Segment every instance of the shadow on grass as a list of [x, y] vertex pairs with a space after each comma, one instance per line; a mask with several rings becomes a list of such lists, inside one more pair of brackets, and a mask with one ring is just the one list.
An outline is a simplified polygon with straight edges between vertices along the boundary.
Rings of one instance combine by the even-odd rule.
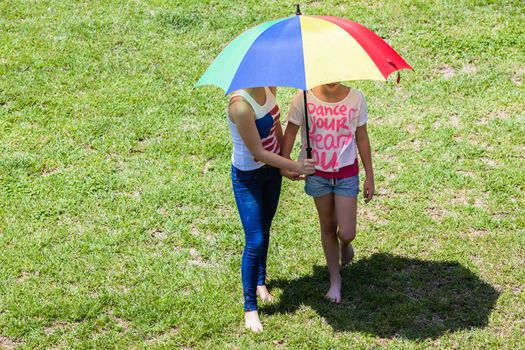
[[411, 259], [385, 254], [376, 254], [366, 259], [360, 260], [342, 270], [343, 285], [342, 302], [339, 306], [331, 304], [323, 298], [328, 288], [328, 272], [325, 266], [313, 266], [313, 274], [294, 280], [274, 280], [269, 284], [269, 288], [279, 288], [283, 291], [278, 304], [263, 306], [261, 311], [268, 314], [295, 312], [302, 305], [310, 306], [332, 326], [335, 331], [357, 331], [369, 333], [383, 338], [402, 337], [413, 340], [439, 337], [445, 333], [487, 325], [489, 315], [499, 295], [497, 291], [466, 268], [455, 262], [436, 262]]

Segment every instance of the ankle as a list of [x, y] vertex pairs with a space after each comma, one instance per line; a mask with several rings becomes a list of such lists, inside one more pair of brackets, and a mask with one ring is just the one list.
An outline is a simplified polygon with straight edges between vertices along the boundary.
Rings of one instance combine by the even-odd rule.
[[338, 271], [336, 274], [330, 274], [330, 283], [333, 284], [340, 284], [341, 282], [341, 275]]

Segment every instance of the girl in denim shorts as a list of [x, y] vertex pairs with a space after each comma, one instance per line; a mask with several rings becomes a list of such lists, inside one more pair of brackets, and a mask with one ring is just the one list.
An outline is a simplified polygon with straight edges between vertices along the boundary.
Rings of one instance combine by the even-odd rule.
[[[357, 155], [358, 150], [365, 170], [364, 192], [365, 202], [368, 203], [374, 195], [374, 179], [370, 146], [367, 130], [367, 108], [365, 98], [359, 90], [352, 89], [337, 82], [315, 87], [307, 92], [307, 104], [309, 123], [309, 137], [316, 169], [314, 174], [305, 178], [305, 192], [314, 198], [320, 223], [322, 245], [330, 277], [330, 287], [325, 297], [332, 302], [341, 303], [341, 285], [340, 262], [343, 266], [353, 261], [354, 251], [351, 243], [356, 235], [357, 198], [359, 191], [359, 173]], [[282, 155], [289, 158], [299, 127], [301, 130], [302, 144], [299, 160], [306, 158], [306, 142], [307, 132], [304, 126], [304, 103], [303, 92], [299, 91], [294, 98], [289, 111], [282, 149]], [[294, 177], [285, 168], [280, 173], [290, 178]]]

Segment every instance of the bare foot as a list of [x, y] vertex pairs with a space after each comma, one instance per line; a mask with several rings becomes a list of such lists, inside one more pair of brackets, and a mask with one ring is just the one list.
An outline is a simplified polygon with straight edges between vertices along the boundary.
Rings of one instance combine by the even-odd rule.
[[261, 285], [257, 286], [256, 294], [260, 297], [263, 302], [267, 302], [270, 303], [274, 301], [274, 297], [270, 294], [266, 286], [267, 285]]
[[259, 317], [258, 312], [259, 311], [256, 310], [252, 311], [248, 311], [244, 313], [245, 323], [245, 327], [250, 330], [256, 333], [259, 333], [263, 331], [263, 327], [261, 323]]
[[333, 303], [338, 304], [341, 302], [341, 280], [340, 276], [337, 278], [331, 279], [330, 286], [330, 288], [324, 297]]
[[345, 266], [349, 265], [352, 261], [354, 257], [354, 251], [353, 247], [351, 243], [349, 243], [346, 245], [341, 244], [340, 246], [341, 262], [341, 266]]

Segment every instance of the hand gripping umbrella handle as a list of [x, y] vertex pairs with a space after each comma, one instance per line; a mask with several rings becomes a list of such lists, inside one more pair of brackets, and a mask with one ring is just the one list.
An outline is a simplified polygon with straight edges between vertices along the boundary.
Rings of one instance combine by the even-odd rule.
[[307, 146], [306, 150], [308, 159], [312, 159], [312, 149], [310, 145], [309, 128], [309, 122], [307, 104], [307, 94], [306, 90], [303, 90], [304, 104], [304, 109], [306, 132], [306, 136]]

